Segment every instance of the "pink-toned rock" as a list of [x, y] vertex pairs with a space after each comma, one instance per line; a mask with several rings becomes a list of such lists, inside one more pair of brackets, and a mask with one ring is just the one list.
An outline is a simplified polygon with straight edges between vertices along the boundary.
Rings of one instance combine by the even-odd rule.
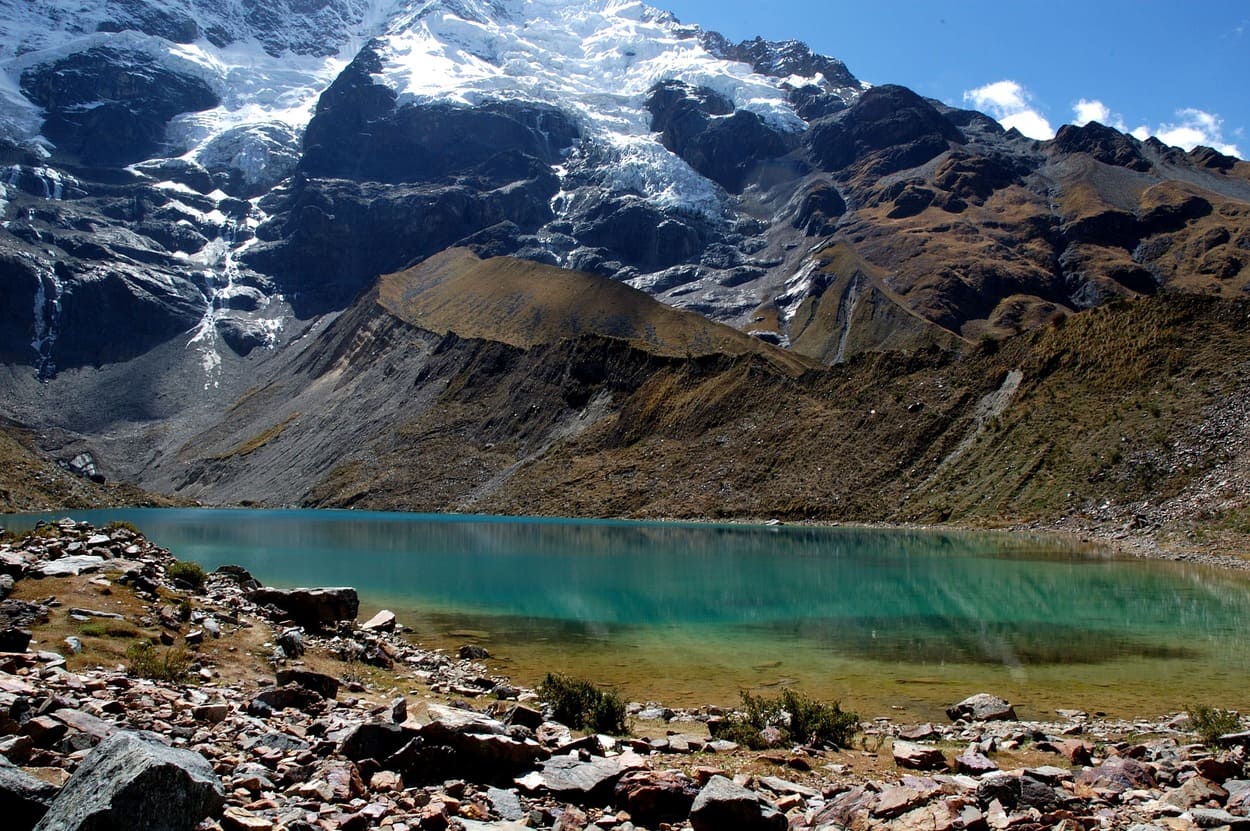
[[1162, 798], [1163, 803], [1185, 810], [1197, 806], [1206, 806], [1210, 801], [1222, 806], [1229, 797], [1228, 791], [1216, 783], [1202, 776], [1194, 776], [1177, 788], [1169, 790]]
[[979, 775], [998, 770], [998, 765], [982, 753], [970, 749], [956, 757], [955, 761], [958, 772], [973, 775]]
[[892, 754], [896, 764], [901, 767], [924, 770], [938, 769], [946, 766], [946, 760], [941, 750], [935, 747], [899, 740], [894, 740]]
[[876, 817], [887, 818], [895, 817], [912, 810], [926, 803], [931, 795], [921, 791], [906, 787], [887, 787], [882, 791], [876, 804], [871, 810], [871, 814]]
[[226, 831], [271, 831], [274, 827], [274, 823], [270, 820], [254, 814], [240, 807], [231, 806], [225, 809], [220, 820], [221, 827]]

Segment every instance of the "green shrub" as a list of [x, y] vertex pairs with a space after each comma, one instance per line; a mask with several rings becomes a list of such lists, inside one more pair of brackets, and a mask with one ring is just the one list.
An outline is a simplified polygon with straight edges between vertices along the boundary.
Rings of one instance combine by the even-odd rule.
[[733, 715], [718, 729], [717, 736], [746, 746], [752, 749], [762, 749], [767, 745], [760, 733], [766, 728], [771, 727], [780, 731], [782, 743], [800, 743], [815, 746], [848, 747], [859, 726], [859, 717], [857, 713], [842, 710], [839, 702], [828, 703], [815, 700], [798, 691], [785, 688], [776, 699], [753, 695], [745, 691], [741, 693], [743, 710]]
[[122, 520], [114, 520], [106, 524], [103, 529], [106, 533], [118, 530], [125, 530], [137, 535], [141, 533], [137, 526], [128, 521]]
[[622, 735], [627, 733], [625, 704], [615, 692], [602, 690], [589, 681], [549, 673], [537, 689], [538, 697], [551, 707], [553, 719], [568, 726], [613, 735]]
[[1241, 731], [1241, 723], [1239, 715], [1236, 711], [1218, 709], [1199, 704], [1192, 704], [1186, 708], [1194, 731], [1204, 744], [1214, 744], [1220, 736], [1230, 733], [1235, 733]]
[[171, 647], [159, 652], [150, 641], [145, 640], [130, 645], [125, 652], [129, 671], [133, 675], [150, 679], [174, 682], [184, 680], [191, 661], [186, 649]]
[[207, 576], [203, 568], [196, 563], [184, 561], [175, 561], [167, 570], [167, 577], [176, 583], [180, 582], [196, 590], [203, 589]]

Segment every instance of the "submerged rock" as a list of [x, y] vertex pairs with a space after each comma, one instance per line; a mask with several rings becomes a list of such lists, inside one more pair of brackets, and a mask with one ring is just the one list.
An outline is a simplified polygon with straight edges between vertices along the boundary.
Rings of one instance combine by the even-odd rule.
[[1012, 706], [1005, 700], [987, 693], [980, 693], [969, 697], [947, 709], [947, 715], [953, 721], [963, 719], [978, 721], [1003, 720], [1017, 720], [1016, 715]]

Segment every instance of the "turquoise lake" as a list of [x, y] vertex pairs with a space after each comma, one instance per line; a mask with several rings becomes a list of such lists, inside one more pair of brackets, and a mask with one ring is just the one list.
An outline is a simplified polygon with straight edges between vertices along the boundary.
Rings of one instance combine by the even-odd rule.
[[[987, 690], [1011, 699], [1023, 716], [1044, 716], [1059, 706], [1120, 715], [1158, 715], [1194, 702], [1246, 709], [1250, 704], [1250, 582], [1244, 574], [1162, 562], [1119, 559], [1033, 537], [882, 529], [621, 522], [298, 510], [120, 509], [71, 513], [98, 526], [116, 518], [133, 522], [157, 543], [209, 569], [228, 563], [242, 565], [265, 583], [280, 586], [351, 585], [360, 592], [363, 618], [379, 608], [391, 608], [423, 645], [450, 648], [472, 641], [490, 649], [492, 670], [532, 684], [548, 670], [570, 672], [618, 687], [627, 698], [683, 705], [736, 703], [739, 689], [764, 690], [788, 683], [870, 714], [930, 719], [967, 694]], [[10, 528], [29, 526], [34, 519], [6, 516], [0, 522]]]

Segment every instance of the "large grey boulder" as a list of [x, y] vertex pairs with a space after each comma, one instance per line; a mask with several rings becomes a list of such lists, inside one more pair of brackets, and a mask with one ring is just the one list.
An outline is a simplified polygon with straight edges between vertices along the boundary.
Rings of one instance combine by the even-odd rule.
[[250, 592], [249, 598], [258, 605], [274, 605], [297, 623], [309, 629], [319, 629], [336, 625], [340, 621], [349, 621], [357, 618], [359, 603], [356, 589], [348, 587], [280, 589], [263, 587]]
[[987, 693], [980, 693], [969, 697], [945, 710], [952, 721], [962, 719], [977, 721], [1002, 720], [1017, 720], [1013, 707], [1005, 700]]
[[59, 789], [53, 785], [33, 777], [11, 763], [4, 757], [0, 755], [0, 817], [5, 828], [9, 828], [13, 831], [30, 831], [44, 815], [56, 797]]
[[611, 793], [625, 770], [618, 758], [593, 757], [583, 760], [577, 755], [554, 757], [542, 763], [540, 771], [531, 773], [515, 781], [528, 791], [544, 790], [559, 798], [579, 802], [603, 802]]
[[737, 831], [785, 831], [788, 825], [785, 815], [752, 791], [738, 785], [723, 776], [713, 776], [696, 797], [692, 806], [689, 818], [694, 831], [724, 831], [731, 828]]
[[87, 757], [63, 787], [48, 812], [36, 827], [36, 831], [128, 831], [133, 828], [148, 831], [190, 831], [203, 819], [220, 811], [225, 802], [222, 785], [207, 760], [196, 752], [164, 746], [155, 736], [133, 732], [118, 732], [102, 741]]

